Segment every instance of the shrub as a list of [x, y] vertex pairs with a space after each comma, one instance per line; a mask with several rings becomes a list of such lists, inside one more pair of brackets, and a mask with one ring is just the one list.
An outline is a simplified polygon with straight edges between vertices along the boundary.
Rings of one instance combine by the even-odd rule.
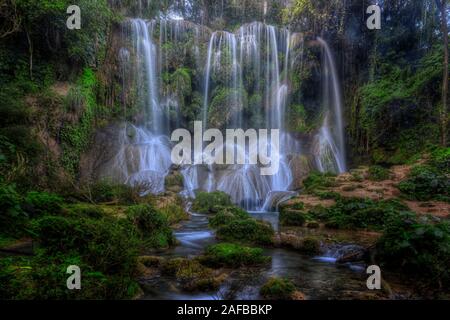
[[296, 289], [294, 284], [288, 279], [284, 278], [274, 278], [276, 277], [270, 279], [264, 284], [260, 290], [260, 294], [266, 299], [273, 300], [290, 300], [292, 296]]
[[80, 255], [81, 259], [94, 269], [107, 275], [122, 274], [132, 274], [136, 265], [138, 249], [137, 231], [128, 222], [111, 219], [68, 218], [57, 216], [46, 216], [33, 222], [33, 233], [36, 240], [38, 240], [46, 255], [52, 256], [61, 254], [66, 255]]
[[401, 212], [410, 210], [406, 206], [397, 200], [392, 199], [388, 200], [375, 201], [370, 199], [350, 198], [343, 198], [336, 203], [333, 207], [326, 209], [326, 214], [322, 213], [321, 218], [326, 221], [326, 226], [329, 227], [343, 229], [359, 229], [382, 230], [391, 219], [397, 217]]
[[299, 210], [285, 209], [284, 209], [280, 211], [280, 224], [284, 226], [302, 226], [304, 225], [306, 221], [306, 217], [304, 212]]
[[[137, 283], [128, 275], [106, 275], [100, 272], [96, 271], [90, 266], [82, 261], [81, 257], [77, 255], [61, 255], [49, 256], [41, 254], [32, 259], [18, 258], [9, 258], [0, 260], [0, 278], [2, 285], [0, 288], [0, 299], [54, 300], [85, 299], [128, 299], [134, 296], [138, 288]], [[67, 290], [66, 282], [68, 276], [66, 272], [68, 266], [75, 265], [80, 267], [82, 274], [82, 290]]]
[[315, 171], [314, 171], [309, 174], [309, 176], [303, 181], [303, 185], [306, 191], [309, 192], [316, 190], [325, 189], [323, 188], [333, 187], [335, 184], [335, 175], [334, 175], [330, 173], [322, 173]]
[[403, 193], [409, 198], [423, 201], [427, 201], [432, 199], [450, 201], [449, 195], [450, 191], [450, 179], [433, 167], [426, 165], [421, 165], [413, 168], [410, 173], [407, 179], [399, 183], [398, 188]]
[[64, 200], [59, 196], [55, 194], [45, 192], [31, 191], [33, 192], [28, 192], [25, 198], [26, 210], [33, 217], [39, 216], [45, 214], [56, 214], [61, 211], [61, 207]]
[[216, 233], [218, 238], [222, 240], [229, 241], [234, 242], [232, 241], [247, 243], [251, 243], [265, 245], [272, 244], [273, 240], [274, 232], [271, 226], [264, 222], [253, 219], [235, 219], [230, 222], [218, 228]]
[[202, 258], [202, 263], [212, 267], [231, 267], [250, 266], [259, 265], [268, 262], [272, 258], [263, 255], [263, 250], [259, 248], [244, 247], [239, 245], [227, 243], [222, 243], [210, 246], [206, 248], [205, 254]]
[[432, 166], [441, 172], [445, 174], [449, 174], [450, 172], [450, 147], [446, 147], [448, 148], [438, 148], [432, 152], [430, 160], [430, 165]]
[[377, 243], [377, 258], [385, 265], [389, 267], [395, 268], [419, 278], [432, 285], [437, 285], [446, 286], [450, 285], [450, 272], [448, 265], [450, 258], [450, 224], [447, 222], [442, 222], [435, 224], [423, 223], [419, 223], [414, 215], [407, 214], [403, 214], [401, 218], [391, 223]]
[[206, 214], [217, 213], [220, 207], [232, 206], [231, 200], [230, 196], [225, 193], [218, 191], [209, 193], [205, 192], [199, 192], [196, 197], [194, 201], [192, 206], [192, 210], [196, 212]]
[[129, 207], [126, 212], [128, 220], [137, 228], [143, 240], [145, 240], [146, 244], [153, 247], [160, 248], [167, 247], [175, 243], [167, 218], [153, 206], [148, 204], [146, 205], [137, 205]]
[[27, 219], [27, 215], [22, 209], [21, 205], [22, 199], [16, 191], [15, 186], [11, 185], [0, 185], [0, 233], [12, 236], [18, 236], [23, 229], [26, 223]]
[[368, 179], [374, 181], [382, 181], [386, 180], [390, 178], [390, 171], [387, 169], [381, 166], [376, 165], [374, 166], [369, 167], [368, 174]]

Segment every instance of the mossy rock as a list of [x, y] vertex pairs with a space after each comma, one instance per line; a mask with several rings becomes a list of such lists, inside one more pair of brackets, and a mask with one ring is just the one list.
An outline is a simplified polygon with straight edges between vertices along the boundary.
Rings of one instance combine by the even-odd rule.
[[265, 256], [262, 249], [246, 247], [230, 243], [221, 243], [207, 247], [204, 255], [201, 259], [202, 263], [208, 266], [215, 267], [230, 267], [253, 266], [260, 265], [268, 262], [272, 259], [270, 256]]
[[260, 290], [260, 293], [263, 298], [270, 300], [291, 300], [294, 293], [296, 289], [295, 285], [289, 279], [283, 278], [279, 278], [275, 277], [270, 279], [264, 284]]
[[216, 235], [220, 240], [236, 242], [248, 243], [264, 245], [271, 245], [273, 242], [274, 231], [272, 227], [266, 222], [260, 221], [253, 219], [235, 219], [225, 225], [221, 226], [217, 229]]
[[213, 270], [204, 266], [196, 259], [175, 258], [162, 262], [161, 270], [164, 275], [174, 277], [179, 283], [182, 288], [187, 291], [213, 291], [219, 288], [221, 281], [219, 277], [215, 277]]
[[297, 249], [301, 252], [307, 255], [309, 255], [313, 256], [318, 254], [321, 252], [320, 247], [321, 249], [321, 244], [319, 240], [315, 238], [311, 237], [307, 237], [302, 240], [299, 248]]
[[306, 227], [312, 229], [316, 229], [320, 228], [320, 224], [318, 222], [314, 221], [311, 221], [307, 223]]
[[158, 268], [164, 263], [164, 259], [160, 257], [156, 256], [141, 256], [139, 257], [138, 258], [138, 262], [143, 264], [145, 267], [150, 268]]
[[215, 228], [225, 225], [235, 220], [252, 219], [250, 215], [247, 212], [240, 208], [235, 206], [229, 206], [227, 207], [217, 207], [218, 212], [214, 216], [209, 219], [209, 223], [210, 227]]
[[211, 193], [205, 192], [200, 192], [197, 194], [192, 206], [192, 210], [195, 212], [205, 214], [211, 214], [216, 213], [223, 207], [232, 206], [231, 197], [227, 194], [223, 192], [216, 191]]

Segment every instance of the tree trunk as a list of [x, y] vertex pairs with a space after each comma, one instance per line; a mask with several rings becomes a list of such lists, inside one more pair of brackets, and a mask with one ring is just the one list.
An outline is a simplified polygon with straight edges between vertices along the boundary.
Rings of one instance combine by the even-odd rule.
[[29, 30], [26, 30], [26, 34], [28, 43], [29, 51], [29, 69], [30, 79], [33, 80], [33, 45], [30, 34], [28, 31]]
[[440, 120], [441, 142], [442, 146], [446, 147], [447, 143], [447, 139], [448, 115], [447, 105], [448, 89], [448, 75], [449, 67], [448, 69], [449, 59], [448, 39], [447, 16], [446, 9], [447, 7], [446, 0], [442, 0], [441, 7], [441, 28], [443, 36], [444, 42], [444, 53], [443, 72], [442, 95], [442, 104], [440, 110]]

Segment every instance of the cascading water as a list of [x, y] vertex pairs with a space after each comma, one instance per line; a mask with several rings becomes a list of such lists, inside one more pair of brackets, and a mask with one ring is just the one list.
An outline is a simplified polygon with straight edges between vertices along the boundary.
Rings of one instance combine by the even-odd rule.
[[[211, 191], [220, 190], [230, 195], [234, 203], [252, 211], [269, 211], [277, 208], [277, 204], [291, 196], [290, 188], [294, 180], [292, 159], [299, 156], [301, 150], [299, 141], [286, 130], [286, 110], [290, 102], [290, 74], [292, 66], [304, 57], [297, 49], [303, 50], [303, 36], [258, 22], [243, 25], [234, 33], [223, 31], [210, 32], [207, 28], [182, 20], [153, 20], [131, 19], [126, 23], [125, 44], [119, 54], [123, 79], [136, 93], [136, 102], [141, 113], [135, 126], [126, 125], [121, 133], [120, 148], [110, 165], [112, 175], [129, 184], [150, 184], [149, 192], [160, 192], [164, 190], [164, 179], [172, 166], [170, 155], [172, 146], [169, 140], [170, 131], [178, 128], [181, 122], [180, 116], [184, 97], [178, 88], [161, 84], [162, 74], [173, 74], [169, 51], [186, 41], [191, 41], [190, 52], [198, 69], [196, 81], [203, 84], [204, 95], [200, 116], [204, 129], [211, 128], [227, 129], [248, 128], [278, 129], [280, 133], [279, 156], [279, 171], [273, 176], [260, 175], [260, 165], [249, 164], [221, 165], [184, 165], [179, 169], [184, 179], [184, 196], [194, 197], [197, 190]], [[345, 171], [345, 161], [341, 98], [334, 62], [329, 48], [323, 40], [318, 39], [324, 50], [324, 104], [326, 108], [324, 124], [315, 139], [313, 150], [317, 168], [322, 171]], [[244, 158], [249, 159], [249, 149], [235, 151]], [[206, 158], [203, 153], [198, 152], [191, 156], [195, 159]], [[237, 148], [224, 143], [222, 148]], [[246, 106], [252, 104], [251, 110]]]
[[345, 149], [344, 130], [342, 108], [342, 99], [338, 77], [333, 55], [326, 41], [319, 37], [317, 40], [323, 49], [323, 73], [324, 81], [323, 104], [325, 108], [325, 115], [322, 127], [315, 140], [315, 146], [316, 162], [319, 170], [339, 173], [346, 171]]

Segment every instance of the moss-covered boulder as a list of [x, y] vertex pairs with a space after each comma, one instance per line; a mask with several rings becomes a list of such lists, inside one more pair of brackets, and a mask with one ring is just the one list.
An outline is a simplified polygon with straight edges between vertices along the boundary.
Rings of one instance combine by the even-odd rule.
[[261, 287], [260, 292], [261, 296], [266, 299], [271, 300], [291, 300], [293, 295], [296, 290], [295, 285], [289, 279], [283, 278], [279, 278], [275, 277], [270, 279]]
[[222, 280], [214, 274], [213, 270], [204, 266], [196, 259], [175, 258], [164, 261], [161, 266], [161, 271], [163, 275], [174, 277], [182, 288], [187, 291], [213, 291], [218, 289]]
[[225, 207], [232, 206], [231, 198], [228, 194], [218, 191], [209, 193], [207, 192], [199, 192], [196, 197], [192, 205], [192, 210], [196, 212], [206, 214], [210, 214], [217, 213], [221, 207]]
[[126, 211], [127, 219], [136, 227], [139, 232], [141, 239], [144, 240], [147, 246], [158, 248], [166, 248], [176, 243], [166, 216], [163, 214], [153, 206], [148, 204], [146, 205], [137, 205], [129, 207]]
[[218, 239], [225, 241], [248, 243], [264, 245], [270, 245], [273, 243], [274, 231], [272, 227], [268, 223], [254, 219], [235, 219], [230, 222], [224, 225], [219, 227], [216, 232]]
[[230, 243], [222, 243], [210, 246], [206, 248], [204, 256], [201, 258], [201, 262], [206, 265], [213, 267], [230, 267], [253, 266], [260, 265], [269, 262], [272, 258], [269, 256], [265, 256], [262, 249], [242, 246]]

